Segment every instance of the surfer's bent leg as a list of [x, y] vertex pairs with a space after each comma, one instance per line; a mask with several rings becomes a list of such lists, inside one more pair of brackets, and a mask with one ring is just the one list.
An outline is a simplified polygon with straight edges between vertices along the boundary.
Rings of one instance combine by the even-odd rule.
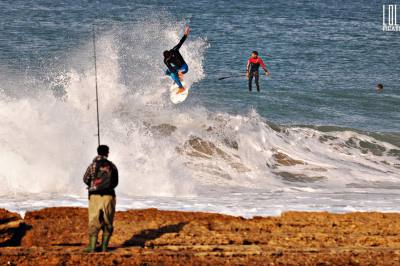
[[168, 68], [165, 73], [166, 75], [170, 76], [173, 80], [178, 86], [180, 88], [184, 87], [183, 86], [179, 78], [178, 73], [175, 73], [171, 72]]
[[179, 72], [183, 73], [181, 74], [186, 74], [188, 71], [188, 65], [187, 64], [183, 64], [179, 70]]
[[171, 77], [178, 86], [179, 88], [183, 88], [183, 86], [179, 78], [178, 73], [171, 73], [170, 75]]
[[188, 71], [188, 66], [187, 64], [183, 64], [178, 70], [178, 74], [180, 81], [182, 81], [184, 76], [184, 73], [185, 75]]

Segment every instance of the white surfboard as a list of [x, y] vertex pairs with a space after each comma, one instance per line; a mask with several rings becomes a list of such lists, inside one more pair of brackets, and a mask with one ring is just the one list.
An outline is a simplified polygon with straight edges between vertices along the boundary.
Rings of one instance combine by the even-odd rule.
[[182, 85], [185, 87], [185, 91], [178, 94], [178, 92], [177, 94], [179, 88], [175, 82], [170, 88], [170, 100], [175, 104], [177, 104], [183, 102], [187, 97], [189, 93], [189, 87], [186, 87], [186, 85], [184, 81], [181, 81]]

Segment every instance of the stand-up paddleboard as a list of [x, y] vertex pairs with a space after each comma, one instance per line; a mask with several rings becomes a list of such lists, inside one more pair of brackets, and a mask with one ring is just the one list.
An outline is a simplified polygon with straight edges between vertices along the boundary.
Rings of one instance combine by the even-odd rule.
[[183, 102], [187, 97], [189, 93], [189, 87], [186, 87], [186, 85], [184, 81], [181, 81], [182, 85], [185, 87], [185, 91], [178, 94], [177, 91], [178, 93], [179, 88], [175, 82], [170, 88], [170, 100], [175, 104], [177, 104]]

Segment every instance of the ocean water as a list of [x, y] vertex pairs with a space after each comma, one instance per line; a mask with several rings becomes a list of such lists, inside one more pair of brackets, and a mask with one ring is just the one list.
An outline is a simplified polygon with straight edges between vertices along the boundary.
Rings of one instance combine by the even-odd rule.
[[[290, 1], [279, 3], [272, 1], [253, 2], [247, 1], [198, 1], [192, 2], [144, 1], [1, 1], [0, 6], [0, 161], [0, 207], [21, 212], [51, 206], [87, 206], [87, 192], [82, 181], [83, 173], [94, 156], [97, 143], [92, 30], [95, 24], [102, 142], [111, 146], [110, 158], [120, 169], [120, 184], [117, 189], [118, 209], [157, 207], [163, 209], [208, 211], [247, 216], [275, 215], [287, 210], [305, 210], [343, 212], [360, 210], [399, 211], [400, 173], [400, 149], [399, 32], [382, 32], [382, 2]], [[177, 44], [187, 22], [193, 30], [181, 50], [189, 65], [189, 71], [185, 78], [191, 89], [189, 98], [179, 106], [170, 103], [168, 93], [171, 80], [165, 76], [161, 52]], [[261, 77], [261, 93], [249, 93], [244, 75], [247, 60], [252, 50], [258, 50], [271, 72], [271, 77]], [[373, 89], [378, 82], [384, 84], [384, 91], [378, 94]], [[237, 77], [221, 80], [217, 78], [231, 75]]]

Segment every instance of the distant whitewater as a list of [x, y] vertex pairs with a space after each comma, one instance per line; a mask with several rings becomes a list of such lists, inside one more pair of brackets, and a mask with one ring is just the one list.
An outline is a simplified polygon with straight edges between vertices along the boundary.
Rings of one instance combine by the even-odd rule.
[[[247, 216], [273, 214], [289, 209], [342, 211], [359, 210], [399, 211], [400, 173], [400, 149], [398, 135], [370, 134], [332, 127], [328, 131], [315, 127], [275, 125], [253, 110], [246, 114], [237, 115], [207, 110], [199, 101], [194, 105], [174, 105], [169, 102], [168, 91], [171, 80], [165, 76], [161, 54], [166, 47], [172, 47], [179, 39], [183, 23], [175, 24], [151, 20], [129, 27], [118, 27], [98, 34], [98, 81], [100, 94], [101, 134], [102, 142], [110, 146], [110, 158], [119, 168], [121, 177], [117, 192], [119, 209], [153, 207], [169, 209], [213, 211]], [[48, 75], [48, 82], [36, 81], [34, 76], [28, 77], [30, 83], [18, 76], [8, 76], [0, 94], [0, 156], [2, 164], [0, 171], [0, 207], [22, 211], [28, 209], [63, 205], [86, 206], [86, 192], [81, 176], [96, 153], [96, 119], [94, 95], [94, 73], [91, 40], [87, 40], [87, 44], [69, 54], [66, 65], [55, 65]], [[184, 79], [193, 86], [204, 77], [203, 66], [204, 54], [209, 44], [203, 38], [190, 38], [181, 49], [191, 69]]]

